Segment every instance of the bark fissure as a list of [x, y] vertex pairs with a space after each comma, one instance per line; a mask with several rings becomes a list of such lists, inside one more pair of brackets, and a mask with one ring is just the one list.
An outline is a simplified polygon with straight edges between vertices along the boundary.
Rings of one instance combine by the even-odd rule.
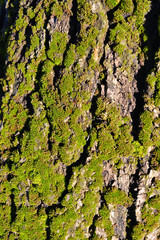
[[76, 44], [78, 39], [78, 35], [80, 31], [80, 24], [78, 20], [77, 19], [77, 6], [78, 8], [77, 0], [73, 0], [72, 5], [72, 10], [71, 8], [72, 13], [72, 16], [70, 18], [70, 22], [69, 37], [70, 35], [69, 45], [72, 44]]
[[[69, 166], [67, 166], [67, 172], [65, 178], [65, 189], [62, 193], [58, 200], [59, 203], [61, 203], [61, 202], [64, 198], [68, 192], [68, 188], [69, 182], [73, 174], [73, 168], [76, 167], [83, 165], [84, 166], [86, 162], [86, 160], [88, 156], [88, 150], [87, 150], [89, 146], [90, 141], [90, 137], [87, 138], [86, 143], [84, 147], [83, 146], [83, 151], [80, 155], [79, 159], [75, 162], [73, 163]], [[89, 136], [89, 133], [88, 135]]]
[[[138, 93], [135, 93], [136, 102], [136, 106], [134, 110], [131, 114], [132, 120], [133, 120], [132, 125], [133, 123], [132, 133], [134, 137], [135, 140], [138, 140], [138, 136], [140, 131], [140, 116], [142, 113], [144, 109], [145, 102], [144, 97], [144, 95], [147, 91], [147, 84], [146, 79], [148, 75], [154, 67], [155, 65], [155, 55], [158, 50], [160, 43], [159, 35], [158, 30], [158, 20], [160, 5], [158, 1], [154, 1], [153, 0], [152, 5], [150, 12], [146, 15], [146, 21], [144, 27], [148, 36], [147, 45], [148, 49], [148, 53], [145, 61], [144, 66], [142, 66], [135, 77], [136, 81], [137, 81]], [[142, 49], [143, 49], [144, 45], [143, 43], [142, 45]]]
[[132, 239], [132, 234], [134, 226], [138, 225], [137, 224], [136, 213], [136, 204], [139, 188], [138, 190], [139, 181], [140, 183], [140, 179], [141, 165], [139, 160], [138, 162], [135, 174], [133, 175], [131, 175], [131, 182], [129, 188], [129, 192], [131, 195], [133, 199], [133, 203], [128, 209], [128, 218], [127, 216], [128, 225], [126, 229], [126, 238], [129, 239], [127, 240]]
[[17, 210], [14, 199], [15, 198], [13, 192], [10, 196], [11, 202], [11, 221], [10, 222], [11, 224], [15, 221], [16, 217], [16, 208]]
[[93, 218], [92, 224], [89, 228], [89, 231], [90, 235], [89, 240], [92, 240], [94, 236], [95, 230], [96, 230], [95, 223], [98, 218], [98, 217], [97, 213]]
[[[38, 68], [36, 76], [35, 90], [32, 92], [37, 92], [39, 93], [39, 97], [40, 99], [38, 100], [42, 101], [43, 104], [46, 112], [46, 117], [48, 121], [49, 126], [48, 141], [48, 148], [51, 153], [52, 150], [52, 143], [50, 139], [52, 134], [52, 126], [50, 122], [50, 119], [47, 112], [47, 108], [43, 100], [43, 97], [42, 97], [40, 89], [41, 85], [41, 79], [43, 75], [43, 69], [42, 71], [43, 67], [44, 61], [41, 61], [38, 66]], [[31, 110], [32, 112], [32, 107]]]
[[[92, 240], [95, 234], [96, 228], [96, 222], [100, 216], [98, 215], [100, 214], [95, 214], [95, 217], [94, 215], [93, 220], [91, 226], [89, 227], [89, 231], [90, 235], [89, 240]], [[99, 190], [100, 198], [100, 203], [99, 210], [105, 205], [107, 205], [104, 198], [104, 193], [100, 191]]]

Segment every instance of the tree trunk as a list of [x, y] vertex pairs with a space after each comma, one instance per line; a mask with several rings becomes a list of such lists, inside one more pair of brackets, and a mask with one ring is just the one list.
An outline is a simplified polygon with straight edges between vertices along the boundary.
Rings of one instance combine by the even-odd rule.
[[159, 19], [160, 4], [159, 0], [52, 0], [0, 0], [0, 14], [1, 18], [0, 27], [0, 118], [0, 184], [0, 239], [80, 239], [102, 239], [106, 240], [139, 239], [155, 240], [160, 238], [160, 135], [160, 55], [159, 46], [160, 40]]

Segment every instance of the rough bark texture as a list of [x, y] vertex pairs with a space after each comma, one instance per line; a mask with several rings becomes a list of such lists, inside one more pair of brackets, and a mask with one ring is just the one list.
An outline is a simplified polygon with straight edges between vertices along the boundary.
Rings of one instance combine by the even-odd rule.
[[102, 239], [106, 240], [139, 239], [155, 240], [160, 238], [160, 118], [160, 57], [159, 44], [160, 40], [159, 23], [160, 0], [149, 1], [144, 0], [19, 0], [0, 0], [0, 68], [0, 201], [0, 239], [78, 239]]

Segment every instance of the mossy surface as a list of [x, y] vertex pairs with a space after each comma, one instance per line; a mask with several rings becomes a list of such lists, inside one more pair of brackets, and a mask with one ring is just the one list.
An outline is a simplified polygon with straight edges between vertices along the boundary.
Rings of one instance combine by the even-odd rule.
[[[1, 57], [0, 66], [0, 170], [0, 239], [63, 239], [111, 239], [117, 235], [111, 216], [111, 206], [116, 209], [120, 206], [125, 207], [129, 217], [125, 220], [129, 225], [132, 220], [129, 214], [130, 208], [135, 207], [140, 176], [155, 174], [151, 182], [151, 188], [146, 186], [146, 201], [141, 209], [142, 221], [130, 227], [133, 239], [141, 239], [158, 227], [159, 215], [159, 194], [158, 175], [160, 159], [160, 123], [159, 119], [160, 111], [160, 76], [159, 72], [160, 52], [156, 52], [153, 57], [154, 67], [145, 77], [146, 87], [142, 95], [144, 101], [143, 108], [139, 112], [137, 139], [133, 130], [134, 121], [132, 117], [132, 112], [128, 111], [126, 116], [122, 115], [122, 106], [107, 95], [107, 90], [115, 87], [108, 84], [108, 79], [117, 80], [117, 86], [124, 85], [117, 79], [120, 75], [134, 85], [132, 90], [128, 95], [128, 99], [135, 99], [129, 103], [136, 105], [136, 95], [138, 91], [135, 85], [139, 85], [138, 74], [146, 63], [150, 61], [150, 48], [149, 35], [145, 28], [145, 21], [152, 7], [151, 2], [146, 0], [116, 0], [94, 1], [84, 0], [70, 1], [45, 0], [37, 1], [6, 1], [0, 0], [0, 14], [2, 21], [0, 25], [0, 53]], [[137, 170], [137, 166], [142, 165], [148, 160], [149, 171], [142, 174], [142, 169]], [[129, 190], [124, 191], [125, 186], [119, 182], [124, 176]], [[121, 99], [125, 98], [125, 87], [121, 86], [122, 92], [116, 95], [122, 95]]]

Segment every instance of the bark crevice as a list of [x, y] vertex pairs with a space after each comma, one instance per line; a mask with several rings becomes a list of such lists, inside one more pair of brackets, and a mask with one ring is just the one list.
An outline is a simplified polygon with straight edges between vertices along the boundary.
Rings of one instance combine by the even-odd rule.
[[[138, 91], [135, 95], [136, 101], [136, 106], [133, 112], [131, 113], [133, 129], [132, 127], [132, 134], [135, 140], [138, 140], [138, 136], [140, 131], [140, 116], [142, 113], [144, 109], [145, 102], [144, 98], [144, 94], [148, 92], [147, 91], [148, 86], [146, 80], [146, 79], [148, 75], [154, 67], [155, 65], [155, 55], [159, 48], [160, 42], [159, 34], [158, 29], [158, 19], [160, 7], [160, 4], [158, 0], [154, 1], [152, 1], [152, 4], [150, 12], [146, 15], [146, 21], [144, 25], [145, 30], [148, 37], [147, 43], [148, 51], [144, 65], [140, 69], [135, 77], [135, 78], [137, 82]], [[142, 49], [146, 46], [143, 42], [143, 38], [142, 40]]]
[[133, 199], [133, 203], [128, 209], [128, 215], [127, 219], [128, 225], [126, 229], [126, 238], [129, 239], [127, 240], [132, 239], [132, 234], [134, 226], [138, 225], [137, 224], [136, 213], [136, 202], [138, 195], [139, 188], [138, 190], [138, 188], [140, 179], [141, 165], [139, 160], [138, 162], [135, 174], [133, 175], [131, 175], [131, 181], [129, 187], [129, 192], [131, 195]]

